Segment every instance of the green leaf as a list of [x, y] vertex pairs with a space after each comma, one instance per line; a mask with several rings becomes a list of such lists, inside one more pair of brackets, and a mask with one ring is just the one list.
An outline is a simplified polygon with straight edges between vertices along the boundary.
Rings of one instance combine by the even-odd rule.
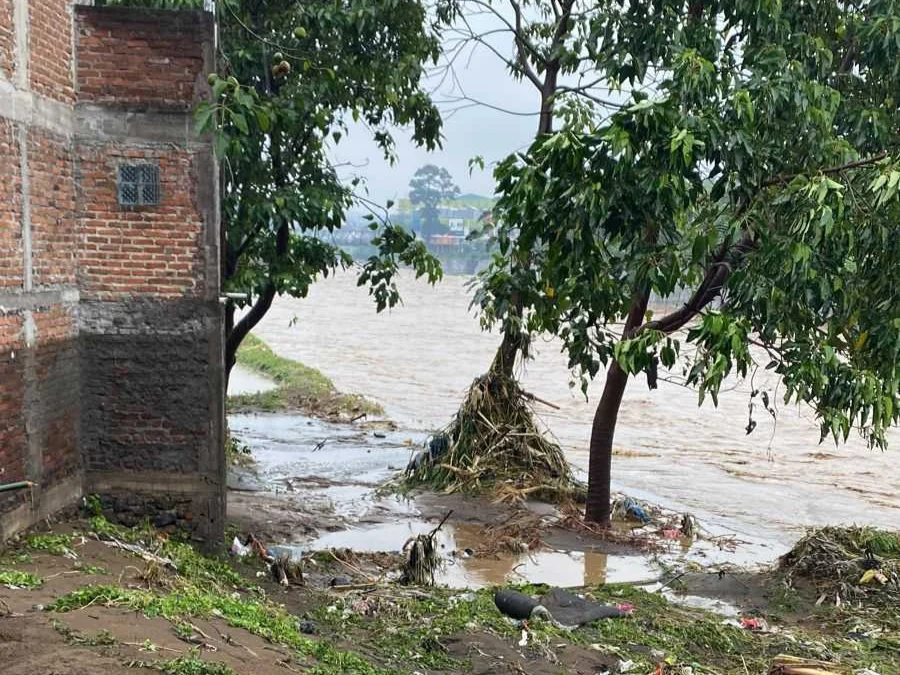
[[205, 103], [199, 105], [195, 112], [195, 130], [198, 135], [201, 135], [209, 131], [213, 128], [215, 109], [212, 105]]
[[249, 135], [249, 127], [246, 118], [243, 114], [237, 113], [233, 113], [231, 116], [231, 120], [241, 133], [245, 135]]

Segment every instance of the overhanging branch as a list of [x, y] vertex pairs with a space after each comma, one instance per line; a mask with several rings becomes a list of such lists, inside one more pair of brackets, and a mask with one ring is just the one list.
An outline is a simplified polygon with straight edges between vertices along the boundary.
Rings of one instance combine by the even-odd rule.
[[[703, 280], [687, 303], [677, 310], [657, 320], [647, 322], [634, 331], [634, 335], [647, 330], [656, 330], [669, 334], [684, 327], [719, 295], [734, 266], [740, 263], [754, 247], [753, 235], [745, 231], [740, 240], [734, 245], [730, 247], [723, 243], [707, 269]], [[838, 166], [821, 169], [816, 173], [823, 174], [835, 174], [871, 166], [887, 157], [890, 154], [886, 151], [873, 156]], [[763, 181], [760, 186], [760, 190], [777, 185], [785, 185], [804, 173], [797, 173], [774, 176]], [[728, 256], [733, 253], [739, 254], [737, 260], [727, 261]]]

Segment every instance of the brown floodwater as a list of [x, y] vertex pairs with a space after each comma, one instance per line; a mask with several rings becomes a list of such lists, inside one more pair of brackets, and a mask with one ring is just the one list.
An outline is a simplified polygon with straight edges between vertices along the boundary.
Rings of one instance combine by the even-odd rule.
[[[708, 522], [783, 545], [795, 538], [800, 527], [812, 525], [862, 523], [896, 528], [900, 522], [900, 467], [895, 454], [900, 446], [900, 431], [890, 431], [891, 449], [886, 452], [869, 450], [861, 439], [852, 436], [848, 444], [818, 443], [819, 432], [811, 409], [780, 404], [776, 421], [758, 409], [756, 431], [746, 436], [749, 394], [753, 387], [775, 386], [770, 373], [761, 370], [753, 383], [742, 379], [729, 382], [716, 408], [708, 401], [698, 409], [696, 392], [669, 382], [660, 382], [659, 389], [650, 392], [643, 378], [632, 379], [626, 392], [615, 439], [614, 479], [616, 489], [681, 510], [691, 511]], [[351, 274], [339, 274], [314, 285], [306, 300], [279, 299], [255, 332], [279, 353], [320, 369], [343, 391], [363, 393], [381, 403], [389, 416], [409, 428], [427, 432], [448, 424], [470, 382], [488, 367], [500, 336], [482, 331], [472, 310], [465, 277], [447, 277], [434, 288], [405, 274], [401, 284], [404, 305], [379, 315]], [[538, 340], [535, 358], [526, 365], [521, 379], [527, 390], [561, 408], [538, 407], [539, 418], [559, 441], [573, 465], [586, 470], [591, 417], [604, 380], [602, 372], [589, 389], [590, 401], [568, 385], [571, 377], [556, 340]]]

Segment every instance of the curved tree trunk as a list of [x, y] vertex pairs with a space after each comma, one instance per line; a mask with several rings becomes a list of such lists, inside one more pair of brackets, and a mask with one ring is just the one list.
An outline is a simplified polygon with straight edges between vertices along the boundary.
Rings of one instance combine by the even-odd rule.
[[[588, 493], [585, 516], [585, 520], [606, 526], [609, 522], [611, 509], [611, 469], [614, 437], [617, 419], [628, 377], [616, 361], [613, 361], [608, 370], [603, 392], [597, 407], [593, 421], [589, 449]], [[643, 322], [649, 300], [649, 291], [643, 290], [633, 294], [623, 333], [623, 339], [630, 338]]]
[[608, 370], [605, 386], [593, 420], [589, 449], [588, 493], [585, 516], [587, 521], [605, 525], [610, 521], [611, 498], [611, 468], [614, 436], [618, 413], [627, 383], [627, 375], [614, 360]]

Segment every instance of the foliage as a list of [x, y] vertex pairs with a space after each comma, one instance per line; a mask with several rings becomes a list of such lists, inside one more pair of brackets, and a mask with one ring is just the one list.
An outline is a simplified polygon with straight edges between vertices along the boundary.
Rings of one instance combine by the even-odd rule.
[[276, 389], [250, 394], [241, 394], [228, 397], [229, 412], [252, 410], [277, 411], [288, 409], [299, 409], [310, 414], [327, 418], [341, 418], [362, 413], [379, 414], [383, 412], [380, 406], [358, 395], [337, 393], [333, 382], [319, 371], [296, 361], [277, 355], [261, 339], [249, 334], [238, 351], [237, 362], [249, 370], [273, 379], [278, 385]]
[[168, 675], [237, 675], [233, 669], [223, 663], [211, 661], [205, 661], [195, 656], [184, 656], [166, 661], [137, 661], [129, 663], [130, 667], [156, 670]]
[[73, 542], [71, 536], [64, 534], [53, 533], [41, 534], [36, 533], [28, 535], [25, 542], [27, 547], [32, 550], [41, 551], [55, 555], [65, 555], [71, 551]]
[[39, 586], [43, 583], [41, 579], [35, 575], [17, 570], [8, 570], [0, 569], [0, 586], [20, 588], [34, 588]]
[[142, 613], [149, 617], [161, 617], [173, 622], [194, 617], [209, 618], [215, 615], [232, 627], [241, 628], [273, 643], [286, 646], [305, 656], [316, 658], [321, 664], [316, 672], [326, 675], [341, 673], [356, 673], [360, 675], [379, 675], [383, 672], [373, 667], [357, 654], [339, 651], [325, 640], [314, 641], [301, 635], [296, 624], [296, 619], [279, 606], [262, 599], [226, 593], [208, 581], [204, 584], [187, 583], [171, 593], [159, 594], [149, 591], [122, 588], [117, 586], [86, 586], [58, 598], [48, 607], [49, 611], [68, 612], [93, 604], [110, 607], [125, 607]]
[[446, 168], [428, 164], [418, 169], [410, 182], [409, 200], [413, 206], [419, 206], [418, 222], [419, 228], [423, 235], [427, 236], [442, 233], [446, 228], [439, 220], [439, 206], [442, 202], [455, 198], [460, 194], [460, 190]]
[[[518, 317], [512, 297], [527, 309], [522, 320], [529, 330], [558, 335], [584, 385], [605, 365], [626, 375], [645, 373], [652, 389], [660, 365], [715, 401], [723, 380], [732, 375], [747, 376], [763, 365], [784, 382], [783, 400], [813, 405], [824, 437], [845, 440], [854, 428], [874, 446], [886, 446], [886, 430], [900, 419], [900, 294], [900, 238], [894, 236], [900, 211], [900, 114], [895, 96], [900, 89], [900, 15], [895, 2], [873, 0], [852, 5], [828, 0], [800, 3], [728, 1], [711, 3], [665, 0], [651, 4], [613, 4], [591, 15], [578, 38], [567, 46], [565, 60], [588, 61], [615, 100], [567, 99], [561, 131], [538, 139], [526, 152], [511, 156], [497, 168], [500, 253], [484, 276], [477, 298], [487, 325]], [[645, 311], [649, 298], [671, 298], [686, 290], [691, 295], [682, 308], [658, 318]], [[606, 424], [613, 429], [625, 379], [607, 378]], [[611, 448], [612, 433], [593, 439], [592, 462]], [[775, 390], [754, 391], [754, 401], [772, 413]]]
[[[434, 149], [440, 135], [440, 118], [434, 105], [420, 87], [424, 62], [437, 58], [439, 41], [420, 0], [392, 0], [377, 3], [357, 1], [347, 3], [245, 0], [222, 0], [219, 13], [221, 42], [224, 50], [220, 71], [209, 76], [214, 98], [195, 112], [199, 132], [216, 131], [217, 154], [222, 158], [222, 219], [226, 231], [223, 270], [225, 290], [248, 295], [236, 305], [251, 309], [235, 324], [235, 305], [229, 306], [227, 320], [227, 364], [230, 369], [238, 344], [267, 311], [276, 294], [304, 297], [317, 277], [351, 265], [351, 257], [321, 236], [341, 227], [348, 207], [356, 203], [370, 203], [355, 192], [359, 179], [344, 185], [328, 156], [345, 134], [350, 119], [365, 125], [387, 157], [393, 157], [392, 125], [411, 126], [414, 142]], [[395, 304], [398, 298], [391, 273], [401, 261], [435, 282], [441, 269], [412, 235], [386, 221], [378, 226], [371, 215], [380, 243], [377, 255], [362, 265], [363, 279], [373, 279], [372, 292], [380, 309]]]

